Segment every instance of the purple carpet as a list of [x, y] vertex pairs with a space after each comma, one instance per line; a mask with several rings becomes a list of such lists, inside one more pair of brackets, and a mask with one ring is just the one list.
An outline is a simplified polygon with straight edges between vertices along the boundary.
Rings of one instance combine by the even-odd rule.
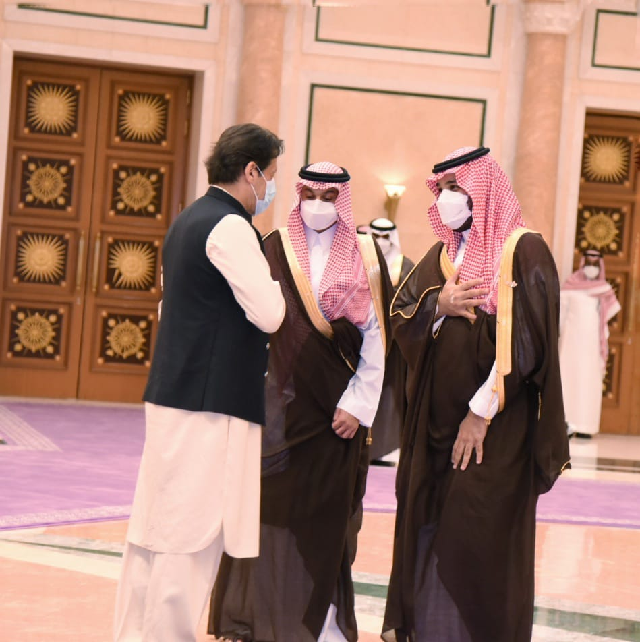
[[[123, 518], [129, 515], [144, 437], [144, 416], [142, 407], [119, 407], [45, 403], [6, 402], [0, 405], [0, 435], [8, 444], [0, 447], [0, 530], [5, 529]], [[567, 479], [561, 478], [552, 491], [539, 499], [538, 516], [539, 521], [640, 528], [640, 484]], [[364, 510], [382, 512], [395, 512], [395, 468], [372, 466], [369, 473]]]
[[142, 406], [132, 408], [44, 403], [11, 403], [0, 404], [0, 435], [8, 444], [0, 447], [0, 529], [122, 518], [129, 514], [144, 437], [144, 415]]
[[[591, 524], [601, 526], [613, 526], [640, 529], [640, 475], [637, 483], [619, 483], [604, 481], [568, 479], [561, 477], [550, 492], [540, 497], [538, 505], [537, 521], [582, 524]], [[394, 512], [396, 507], [395, 494], [395, 468], [372, 466], [369, 472], [364, 506], [366, 510], [374, 512]]]

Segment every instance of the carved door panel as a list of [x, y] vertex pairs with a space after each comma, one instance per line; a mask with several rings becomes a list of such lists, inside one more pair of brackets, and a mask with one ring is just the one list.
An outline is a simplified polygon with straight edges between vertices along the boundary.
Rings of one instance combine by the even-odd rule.
[[86, 296], [80, 378], [78, 393], [79, 398], [127, 401], [140, 401], [148, 374], [157, 327], [157, 310], [160, 293], [161, 243], [173, 214], [180, 212], [185, 175], [188, 120], [189, 80], [184, 77], [110, 71], [103, 71], [102, 76], [98, 120], [102, 125], [98, 136], [92, 209], [90, 274]]
[[87, 66], [25, 60], [16, 61], [15, 68], [2, 243], [0, 318], [0, 394], [140, 402], [148, 372], [157, 324], [157, 305], [160, 295], [160, 254], [162, 240], [172, 217], [180, 210], [184, 191], [190, 86], [189, 77], [94, 68]]
[[574, 268], [577, 268], [584, 249], [599, 249], [604, 256], [607, 279], [614, 289], [623, 310], [610, 322], [609, 355], [603, 387], [603, 399], [601, 431], [606, 433], [635, 434], [640, 433], [640, 360], [637, 316], [639, 277], [640, 242], [639, 197], [638, 173], [634, 160], [640, 149], [640, 118], [605, 114], [588, 114], [585, 128], [579, 210], [578, 208]]
[[0, 391], [4, 394], [32, 396], [75, 397], [78, 381], [83, 303], [83, 290], [86, 271], [86, 248], [91, 212], [91, 185], [93, 180], [96, 136], [95, 126], [100, 80], [99, 70], [78, 66], [71, 67], [34, 61], [17, 61], [14, 70], [2, 238], [2, 271], [0, 321]]

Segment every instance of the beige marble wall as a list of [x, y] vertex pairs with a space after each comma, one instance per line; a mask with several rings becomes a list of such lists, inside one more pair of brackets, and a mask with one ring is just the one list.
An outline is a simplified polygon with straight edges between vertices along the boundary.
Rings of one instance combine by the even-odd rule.
[[32, 41], [43, 43], [59, 44], [63, 47], [79, 46], [94, 49], [102, 49], [131, 52], [133, 54], [143, 54], [212, 60], [217, 58], [218, 47], [216, 42], [167, 37], [161, 33], [170, 33], [171, 27], [162, 28], [157, 36], [123, 32], [118, 27], [118, 21], [104, 21], [104, 30], [89, 29], [73, 25], [73, 21], [69, 20], [69, 26], [48, 25], [44, 26], [36, 23], [17, 22], [0, 19], [0, 37], [13, 40]]
[[[322, 7], [318, 28], [318, 38], [322, 40], [343, 42], [352, 45], [360, 43], [374, 47], [381, 46], [392, 47], [401, 50], [409, 48], [465, 54], [487, 55], [490, 36], [492, 10], [483, 3], [471, 3], [411, 4], [401, 7], [391, 3], [379, 4], [373, 9], [365, 12], [362, 7]], [[472, 31], [466, 27], [472, 24], [476, 27]]]
[[[277, 133], [279, 128], [286, 7], [276, 0], [264, 3], [253, 0], [244, 0], [243, 35], [238, 96], [237, 122], [254, 122]], [[256, 219], [256, 225], [263, 234], [273, 229], [273, 208], [269, 208], [265, 213]]]
[[244, 22], [240, 74], [240, 81], [238, 87], [238, 122], [255, 122], [274, 131], [279, 127], [280, 97], [282, 76], [284, 27], [285, 27], [286, 8], [280, 4], [263, 4], [247, 1], [244, 7]]
[[565, 68], [566, 36], [561, 34], [531, 33], [527, 35], [527, 53], [516, 157], [516, 169], [514, 185], [528, 226], [540, 232], [548, 242], [552, 243], [555, 223], [558, 167], [558, 158], [561, 130]]
[[468, 144], [478, 145], [483, 125], [483, 103], [398, 93], [374, 92], [350, 89], [317, 87], [314, 91], [310, 127], [309, 162], [328, 160], [346, 167], [352, 175], [352, 194], [356, 223], [367, 223], [374, 218], [384, 216], [385, 184], [399, 184], [407, 187], [398, 207], [396, 222], [402, 233], [403, 250], [409, 256], [417, 260], [434, 241], [426, 216], [427, 207], [433, 202], [433, 196], [424, 183], [433, 165], [454, 149]]
[[628, 12], [603, 11], [598, 14], [597, 23], [594, 27], [596, 42], [594, 54], [594, 61], [597, 66], [603, 66], [617, 68], [635, 69], [640, 71], [640, 26], [637, 18]]

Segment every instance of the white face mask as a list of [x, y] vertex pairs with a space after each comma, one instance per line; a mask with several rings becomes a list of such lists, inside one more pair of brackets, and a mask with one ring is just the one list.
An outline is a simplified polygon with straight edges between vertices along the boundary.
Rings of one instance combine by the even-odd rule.
[[317, 199], [312, 200], [303, 200], [300, 204], [300, 215], [305, 224], [310, 228], [317, 231], [324, 230], [337, 221], [338, 215], [334, 203], [324, 201]]
[[598, 278], [600, 272], [600, 268], [598, 266], [594, 266], [584, 266], [583, 271], [588, 280], [594, 280]]
[[441, 193], [437, 200], [437, 207], [442, 223], [454, 231], [462, 226], [472, 214], [468, 205], [468, 196], [463, 193], [444, 189]]
[[265, 211], [274, 199], [276, 194], [276, 186], [274, 177], [268, 181], [258, 166], [257, 168], [266, 184], [265, 199], [259, 199], [253, 185], [251, 185], [253, 191], [256, 198], [256, 205], [254, 215], [257, 215]]

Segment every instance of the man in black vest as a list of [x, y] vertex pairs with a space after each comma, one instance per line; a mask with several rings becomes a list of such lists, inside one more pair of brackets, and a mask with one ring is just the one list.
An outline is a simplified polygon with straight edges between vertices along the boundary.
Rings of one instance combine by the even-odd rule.
[[274, 177], [283, 142], [269, 131], [253, 124], [234, 126], [224, 131], [206, 163], [210, 185], [208, 192], [184, 210], [171, 225], [163, 244], [163, 297], [161, 318], [153, 361], [145, 394], [146, 438], [128, 533], [116, 606], [114, 639], [118, 642], [195, 642], [198, 624], [214, 582], [223, 550], [232, 557], [258, 556], [259, 528], [261, 425], [265, 423], [264, 381], [268, 359], [268, 334], [277, 331], [285, 315], [285, 304], [280, 285], [272, 280], [259, 232], [252, 226], [252, 217], [267, 208], [275, 194]]

